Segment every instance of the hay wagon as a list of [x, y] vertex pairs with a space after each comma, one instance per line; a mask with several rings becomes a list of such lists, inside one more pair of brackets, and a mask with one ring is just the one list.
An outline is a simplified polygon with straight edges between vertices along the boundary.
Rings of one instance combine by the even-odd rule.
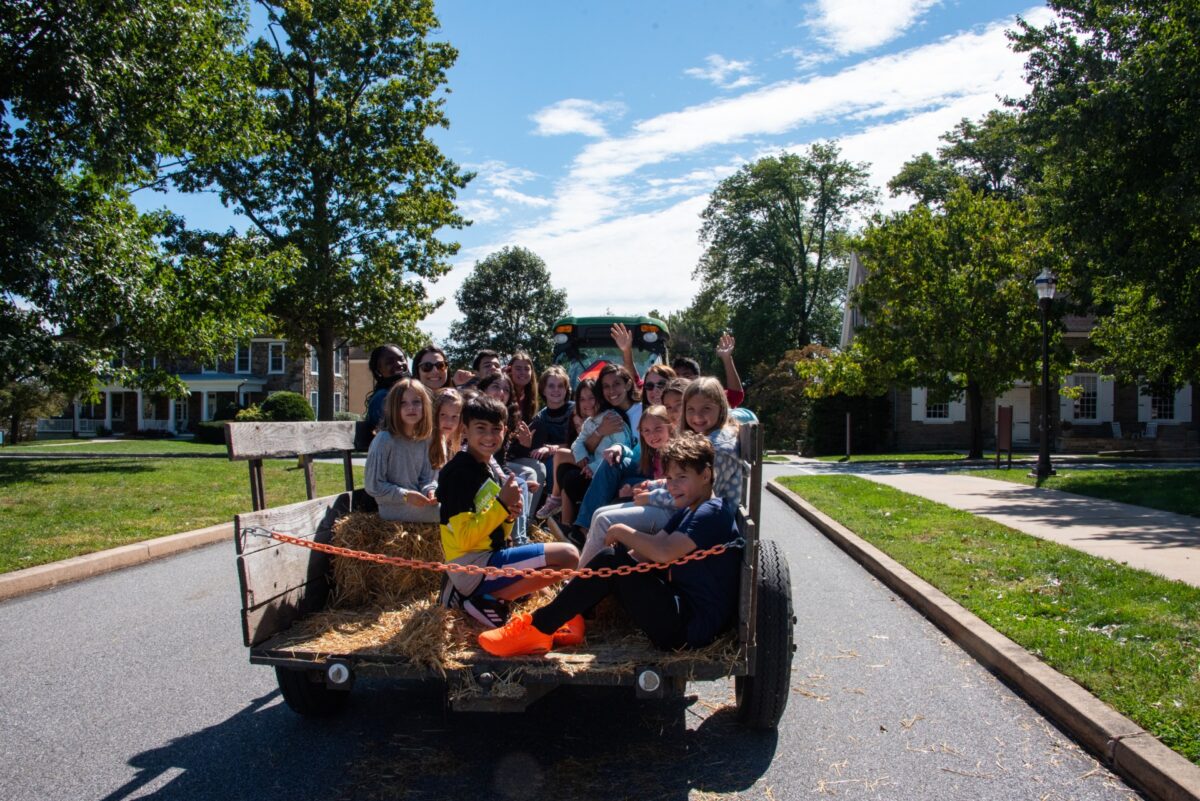
[[[734, 677], [739, 721], [752, 728], [776, 728], [789, 696], [794, 623], [788, 563], [775, 541], [759, 538], [762, 436], [758, 423], [743, 424], [739, 434], [744, 470], [739, 526], [744, 542], [737, 622], [733, 630], [705, 650], [668, 653], [656, 649], [640, 634], [606, 637], [590, 628], [586, 645], [552, 652], [544, 657], [497, 659], [478, 648], [470, 638], [459, 638], [444, 661], [436, 665], [396, 653], [380, 642], [351, 648], [309, 644], [295, 633], [309, 619], [319, 616], [335, 594], [329, 555], [263, 536], [268, 530], [319, 543], [329, 543], [338, 520], [353, 512], [374, 512], [374, 501], [361, 489], [355, 489], [351, 465], [355, 423], [230, 423], [226, 431], [230, 459], [248, 461], [253, 511], [235, 516], [235, 540], [242, 597], [242, 628], [251, 663], [274, 667], [284, 701], [300, 715], [328, 715], [342, 709], [358, 676], [444, 681], [451, 709], [463, 711], [518, 711], [562, 684], [631, 686], [639, 698], [659, 698], [682, 695], [688, 681]], [[262, 460], [281, 457], [298, 458], [305, 475], [309, 501], [267, 509], [262, 476]], [[340, 452], [344, 464], [345, 492], [316, 498], [312, 464], [314, 454]]]

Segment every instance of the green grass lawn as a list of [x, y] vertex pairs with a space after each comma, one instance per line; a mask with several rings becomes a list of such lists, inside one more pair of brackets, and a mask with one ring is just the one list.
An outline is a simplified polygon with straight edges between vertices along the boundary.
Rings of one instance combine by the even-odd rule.
[[[927, 452], [923, 453], [896, 453], [874, 454], [852, 454], [849, 462], [912, 461], [961, 461], [967, 459], [967, 454], [962, 452], [948, 453], [944, 452], [932, 453]], [[817, 456], [818, 461], [831, 462], [837, 462], [846, 461], [844, 455]], [[985, 452], [983, 459], [995, 459], [995, 452]]]
[[[1057, 475], [1049, 477], [1042, 487], [1200, 517], [1200, 469], [1154, 469], [1073, 471], [1059, 467]], [[1010, 470], [987, 469], [963, 471], [967, 474], [1036, 486], [1036, 479], [1028, 475], [1028, 470], [1014, 468]]]
[[80, 453], [97, 454], [135, 454], [206, 455], [215, 454], [226, 455], [226, 445], [200, 443], [183, 439], [148, 439], [132, 438], [113, 440], [42, 440], [22, 443], [10, 447], [0, 448], [0, 455], [16, 455]]
[[[139, 541], [230, 521], [234, 514], [251, 510], [247, 463], [213, 459], [129, 459], [89, 460], [0, 460], [0, 573]], [[296, 460], [269, 460], [264, 463], [264, 483], [269, 507], [305, 499], [303, 472], [296, 468]], [[344, 489], [342, 464], [315, 464], [318, 494], [331, 494]], [[362, 468], [355, 468], [357, 484], [361, 486]]]
[[1013, 640], [1083, 686], [1193, 762], [1200, 763], [1200, 590], [1012, 530], [993, 522], [853, 476], [800, 476], [781, 479], [782, 483], [935, 586]]

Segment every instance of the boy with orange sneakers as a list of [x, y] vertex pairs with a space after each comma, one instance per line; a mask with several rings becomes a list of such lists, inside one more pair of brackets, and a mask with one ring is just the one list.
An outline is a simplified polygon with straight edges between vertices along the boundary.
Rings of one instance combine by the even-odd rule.
[[[500, 568], [574, 568], [578, 563], [578, 550], [570, 543], [528, 544], [511, 547], [510, 538], [516, 518], [528, 512], [523, 508], [522, 493], [514, 474], [503, 475], [493, 457], [506, 440], [507, 409], [498, 399], [478, 394], [464, 402], [461, 417], [465, 431], [466, 449], [456, 454], [440, 471], [436, 494], [440, 509], [440, 531], [445, 560], [450, 563]], [[486, 576], [462, 572], [450, 572], [442, 597], [443, 605], [465, 611], [486, 626], [499, 626], [508, 619], [508, 604], [555, 582], [557, 578]]]
[[[565, 629], [581, 634], [583, 614], [609, 595], [614, 595], [635, 623], [657, 647], [668, 650], [706, 646], [733, 622], [736, 614], [740, 549], [730, 549], [720, 554], [692, 562], [643, 573], [572, 579], [552, 602], [530, 614], [514, 615], [505, 625], [480, 634], [480, 647], [496, 656], [509, 657], [544, 653], [562, 642]], [[667, 487], [678, 510], [657, 534], [647, 534], [617, 523], [608, 529], [604, 549], [587, 566], [593, 568], [614, 568], [643, 561], [669, 562], [695, 551], [738, 539], [735, 508], [713, 494], [713, 447], [707, 438], [687, 433], [665, 445], [661, 455], [666, 468]]]

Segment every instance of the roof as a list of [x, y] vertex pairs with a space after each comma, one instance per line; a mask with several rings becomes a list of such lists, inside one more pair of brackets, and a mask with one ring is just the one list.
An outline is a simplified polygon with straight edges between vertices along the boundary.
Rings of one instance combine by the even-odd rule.
[[589, 316], [577, 317], [573, 316], [561, 318], [554, 323], [555, 328], [561, 325], [590, 326], [605, 325], [610, 326], [617, 323], [622, 323], [628, 326], [655, 325], [665, 332], [669, 333], [666, 323], [659, 319], [647, 316], [635, 316], [605, 315], [603, 316]]

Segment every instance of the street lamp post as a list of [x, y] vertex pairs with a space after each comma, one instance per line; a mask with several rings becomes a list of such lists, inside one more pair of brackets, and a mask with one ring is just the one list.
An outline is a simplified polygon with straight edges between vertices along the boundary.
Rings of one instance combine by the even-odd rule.
[[1034, 281], [1041, 315], [1042, 341], [1041, 413], [1040, 418], [1040, 447], [1036, 469], [1031, 475], [1035, 477], [1039, 484], [1048, 477], [1055, 474], [1050, 461], [1049, 420], [1049, 342], [1048, 321], [1051, 303], [1055, 295], [1056, 279], [1048, 269], [1044, 269]]

